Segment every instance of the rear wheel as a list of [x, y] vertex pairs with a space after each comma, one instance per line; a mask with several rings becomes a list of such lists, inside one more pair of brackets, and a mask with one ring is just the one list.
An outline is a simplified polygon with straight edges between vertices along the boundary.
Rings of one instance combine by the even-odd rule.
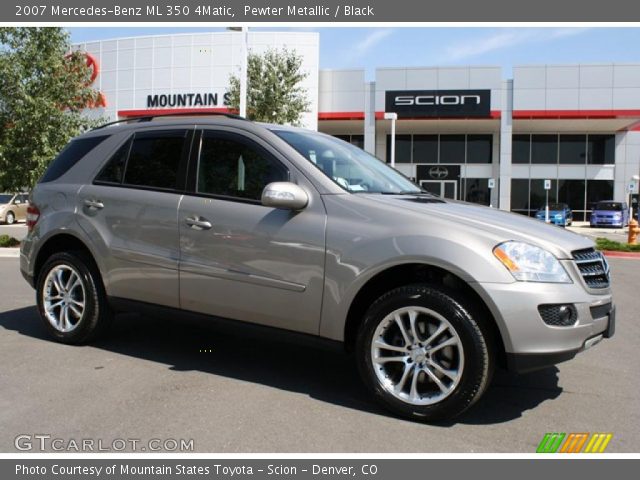
[[369, 308], [359, 332], [356, 346], [360, 373], [365, 383], [378, 401], [395, 413], [408, 418], [430, 421], [453, 418], [469, 408], [484, 392], [489, 383], [493, 368], [492, 347], [489, 335], [483, 331], [481, 319], [456, 298], [456, 294], [436, 286], [417, 284], [395, 289], [382, 296]]
[[8, 225], [10, 225], [14, 224], [16, 219], [15, 215], [12, 211], [8, 211], [6, 215], [5, 220]]
[[45, 326], [51, 335], [60, 342], [72, 344], [81, 344], [96, 338], [104, 331], [110, 322], [112, 314], [107, 302], [99, 271], [90, 257], [80, 252], [66, 252], [53, 254], [42, 268], [38, 278], [36, 292], [39, 311]]

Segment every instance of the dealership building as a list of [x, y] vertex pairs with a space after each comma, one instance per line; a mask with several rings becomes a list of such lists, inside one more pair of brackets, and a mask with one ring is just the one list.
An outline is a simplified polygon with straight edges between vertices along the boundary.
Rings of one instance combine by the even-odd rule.
[[[257, 32], [248, 33], [248, 49], [259, 54], [269, 49], [295, 50], [303, 59], [302, 69], [308, 74], [303, 83], [311, 106], [301, 119], [303, 126], [340, 137], [390, 163], [393, 128], [395, 132], [395, 167], [428, 190], [446, 196], [530, 215], [548, 201], [568, 203], [576, 220], [588, 219], [592, 203], [599, 200], [627, 201], [640, 171], [640, 64], [536, 65], [514, 66], [512, 73], [495, 66], [377, 68], [373, 81], [367, 81], [364, 70], [319, 70], [319, 33], [307, 32]], [[102, 92], [103, 104], [89, 113], [116, 119], [152, 114], [200, 111], [219, 112], [228, 110], [225, 99], [230, 76], [238, 74], [243, 52], [244, 35], [238, 31], [125, 38], [80, 44], [76, 47], [87, 52], [95, 74], [94, 86]]]

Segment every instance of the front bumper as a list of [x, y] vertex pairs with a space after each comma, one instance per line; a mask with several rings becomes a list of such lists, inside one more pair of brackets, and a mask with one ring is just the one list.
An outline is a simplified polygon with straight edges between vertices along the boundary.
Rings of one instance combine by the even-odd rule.
[[624, 221], [621, 219], [603, 219], [593, 220], [593, 218], [590, 222], [590, 227], [615, 227], [622, 228], [624, 225]]
[[[563, 226], [563, 227], [567, 224], [566, 218], [556, 218], [552, 216], [550, 216], [549, 223], [552, 224], [559, 226]], [[545, 218], [544, 216], [542, 217], [536, 217], [536, 219], [545, 222]]]
[[[615, 308], [610, 290], [606, 289], [601, 293], [588, 293], [582, 283], [562, 284], [551, 284], [528, 282], [516, 282], [508, 284], [481, 284], [490, 304], [496, 308], [493, 312], [498, 324], [505, 348], [507, 369], [517, 372], [524, 372], [553, 365], [572, 358], [577, 354], [596, 344], [602, 339], [611, 337], [615, 330]], [[549, 304], [573, 304], [577, 313], [577, 319], [572, 326], [553, 326], [544, 322], [538, 310], [538, 306]]]

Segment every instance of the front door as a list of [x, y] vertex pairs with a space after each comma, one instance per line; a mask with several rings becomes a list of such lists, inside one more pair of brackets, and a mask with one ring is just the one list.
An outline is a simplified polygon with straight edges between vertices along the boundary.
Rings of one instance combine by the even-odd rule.
[[441, 181], [435, 180], [421, 180], [420, 184], [422, 188], [431, 193], [439, 196], [443, 198], [457, 200], [457, 181], [453, 180], [445, 180]]
[[[269, 146], [257, 138], [248, 138], [248, 134], [217, 130], [203, 130], [197, 139], [192, 163], [196, 168], [190, 171], [191, 184], [180, 205], [178, 215], [181, 251], [180, 266], [180, 308], [207, 314], [314, 334], [318, 334], [324, 278], [325, 236], [326, 214], [322, 200], [312, 185]], [[291, 211], [263, 206], [260, 201], [263, 188], [273, 181], [292, 181], [304, 188], [310, 198], [308, 206], [303, 211]]]

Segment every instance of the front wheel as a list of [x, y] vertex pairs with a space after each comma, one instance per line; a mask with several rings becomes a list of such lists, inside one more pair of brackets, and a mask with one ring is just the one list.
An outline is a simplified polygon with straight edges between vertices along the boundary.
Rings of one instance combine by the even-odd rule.
[[489, 384], [493, 369], [492, 347], [490, 336], [483, 331], [482, 320], [461, 302], [454, 293], [437, 286], [416, 284], [395, 289], [382, 296], [369, 308], [358, 334], [356, 348], [360, 373], [365, 383], [376, 399], [393, 412], [404, 417], [426, 421], [450, 419], [463, 412], [479, 399]]
[[36, 288], [37, 302], [41, 317], [49, 333], [57, 340], [64, 343], [75, 344], [85, 343], [95, 338], [105, 330], [111, 319], [112, 314], [107, 302], [100, 274], [92, 259], [80, 252], [63, 252], [52, 255], [46, 262], [39, 275]]
[[16, 218], [14, 213], [10, 211], [6, 215], [6, 219], [5, 217], [6, 224], [11, 225], [15, 223]]

